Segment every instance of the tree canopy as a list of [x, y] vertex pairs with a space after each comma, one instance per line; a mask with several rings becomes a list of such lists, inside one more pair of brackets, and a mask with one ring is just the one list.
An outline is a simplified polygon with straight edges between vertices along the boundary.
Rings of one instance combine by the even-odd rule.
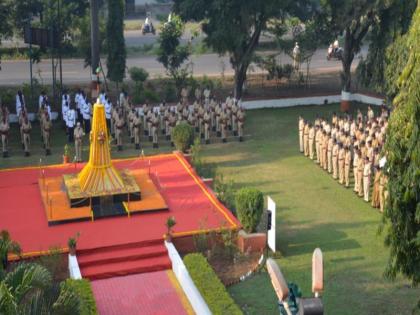
[[388, 184], [389, 198], [384, 215], [384, 219], [386, 223], [386, 243], [390, 248], [390, 256], [386, 274], [392, 278], [399, 272], [412, 281], [414, 285], [420, 284], [420, 41], [420, 2], [414, 15], [409, 32], [404, 38], [405, 46], [409, 48], [405, 65], [397, 82], [397, 95], [393, 101], [393, 111], [390, 118], [386, 136], [385, 153], [387, 158], [386, 171], [389, 180]]
[[207, 37], [205, 39], [206, 44], [220, 54], [229, 54], [230, 58], [230, 62], [234, 70], [235, 78], [234, 96], [238, 99], [241, 98], [243, 85], [246, 79], [246, 75], [248, 67], [253, 59], [255, 50], [260, 38], [262, 32], [267, 29], [268, 23], [271, 19], [282, 20], [289, 16], [298, 16], [304, 19], [313, 10], [312, 1], [298, 0], [268, 0], [264, 1], [256, 0], [175, 0], [175, 10], [185, 20], [203, 21], [202, 28]]

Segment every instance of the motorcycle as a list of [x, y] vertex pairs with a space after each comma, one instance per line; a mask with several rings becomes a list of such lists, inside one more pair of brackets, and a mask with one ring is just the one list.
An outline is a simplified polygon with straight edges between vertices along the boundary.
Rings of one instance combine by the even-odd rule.
[[341, 62], [343, 55], [343, 48], [341, 47], [337, 47], [339, 48], [332, 49], [328, 49], [327, 55], [326, 57], [328, 61], [332, 59], [340, 60]]

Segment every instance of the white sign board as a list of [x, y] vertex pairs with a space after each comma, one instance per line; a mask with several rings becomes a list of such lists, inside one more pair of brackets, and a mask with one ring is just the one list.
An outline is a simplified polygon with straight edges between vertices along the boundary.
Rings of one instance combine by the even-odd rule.
[[274, 201], [268, 195], [267, 200], [267, 207], [268, 209], [271, 213], [271, 228], [268, 232], [268, 245], [270, 249], [274, 252], [276, 252], [276, 205]]

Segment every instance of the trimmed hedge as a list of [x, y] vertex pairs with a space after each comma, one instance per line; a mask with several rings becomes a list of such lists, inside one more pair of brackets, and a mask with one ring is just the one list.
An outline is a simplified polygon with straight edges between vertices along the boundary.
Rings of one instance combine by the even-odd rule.
[[257, 189], [253, 188], [241, 188], [236, 194], [235, 201], [238, 218], [242, 224], [244, 229], [249, 233], [254, 232], [261, 219], [262, 214], [264, 205], [264, 200], [262, 192]]
[[206, 302], [211, 312], [215, 315], [239, 315], [243, 314], [239, 307], [235, 303], [218, 277], [203, 255], [198, 253], [192, 253], [194, 254], [189, 254], [184, 257], [184, 262], [192, 279]]
[[99, 315], [96, 307], [96, 303], [94, 298], [92, 289], [91, 284], [88, 280], [84, 279], [77, 280], [73, 279], [66, 279], [61, 285], [65, 287], [68, 287], [72, 289], [76, 292], [80, 299], [80, 311], [81, 309], [80, 315]]
[[173, 141], [176, 148], [176, 149], [185, 153], [187, 149], [189, 149], [192, 144], [193, 144], [194, 136], [194, 130], [192, 126], [185, 122], [183, 122], [174, 127], [173, 132]]

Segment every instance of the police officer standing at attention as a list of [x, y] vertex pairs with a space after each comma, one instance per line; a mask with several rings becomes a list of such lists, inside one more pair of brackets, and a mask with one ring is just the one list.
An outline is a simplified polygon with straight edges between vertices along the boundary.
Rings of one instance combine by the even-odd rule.
[[74, 129], [76, 122], [76, 111], [70, 106], [68, 111], [67, 112], [67, 119], [66, 121], [68, 133], [68, 141], [69, 143], [73, 143], [74, 139]]
[[8, 153], [8, 143], [9, 131], [10, 129], [8, 120], [6, 116], [3, 116], [1, 121], [0, 122], [0, 132], [2, 143], [2, 148], [3, 158], [5, 158], [9, 156]]
[[77, 122], [76, 128], [74, 130], [75, 146], [76, 162], [81, 162], [82, 160], [82, 147], [83, 147], [82, 143], [83, 137], [85, 134], [82, 127], [81, 126], [80, 122]]
[[45, 117], [43, 124], [43, 132], [44, 146], [46, 151], [46, 155], [51, 155], [50, 144], [50, 139], [52, 127], [52, 123], [50, 118], [48, 114], [46, 114]]

